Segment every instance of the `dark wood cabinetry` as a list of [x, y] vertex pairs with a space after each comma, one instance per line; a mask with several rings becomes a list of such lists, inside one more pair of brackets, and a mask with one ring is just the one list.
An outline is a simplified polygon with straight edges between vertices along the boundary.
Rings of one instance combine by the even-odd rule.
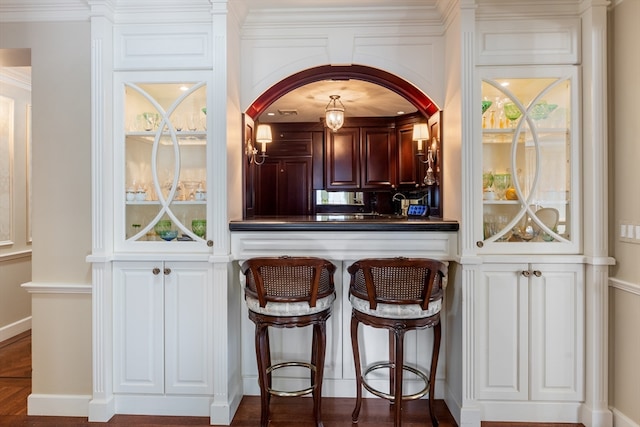
[[384, 189], [395, 188], [397, 185], [397, 151], [395, 127], [368, 127], [361, 129], [360, 160], [361, 170], [361, 189]]
[[325, 186], [327, 190], [343, 190], [356, 189], [360, 187], [360, 156], [359, 151], [360, 141], [360, 129], [356, 127], [343, 127], [335, 132], [326, 129], [325, 138], [326, 157], [325, 160]]
[[397, 129], [398, 159], [397, 163], [398, 173], [398, 187], [414, 187], [422, 183], [423, 171], [422, 163], [418, 160], [416, 142], [412, 140], [413, 134], [413, 122], [406, 122], [398, 125]]
[[360, 119], [350, 121], [343, 127], [335, 132], [326, 129], [325, 185], [327, 190], [345, 190], [388, 189], [395, 188], [397, 183], [397, 148], [394, 122], [388, 120]]
[[[418, 157], [417, 147], [413, 138], [413, 124], [426, 120], [420, 114], [416, 113], [401, 117], [385, 118], [350, 118], [336, 133], [324, 128], [321, 123], [287, 123], [271, 124], [274, 141], [267, 146], [267, 157], [263, 165], [248, 164], [245, 180], [245, 216], [306, 215], [315, 213], [314, 190], [345, 191], [365, 191], [365, 200], [375, 199], [381, 212], [393, 210], [391, 198], [397, 191], [413, 198], [425, 194], [424, 202], [430, 206], [431, 215], [441, 216], [441, 144], [439, 132], [440, 116], [429, 119], [430, 132], [438, 138], [435, 169], [437, 184], [426, 187], [424, 181], [427, 167], [422, 161], [425, 157]], [[250, 138], [253, 129], [247, 126], [245, 138]]]
[[313, 179], [313, 141], [322, 138], [322, 127], [317, 124], [271, 124], [273, 140], [267, 147], [267, 157], [262, 165], [251, 164], [255, 178], [254, 186], [255, 190], [255, 215], [261, 216], [284, 215], [307, 215], [313, 213], [312, 183]]
[[256, 215], [306, 215], [312, 213], [311, 184], [311, 157], [295, 157], [279, 159], [269, 158], [258, 169], [256, 192]]

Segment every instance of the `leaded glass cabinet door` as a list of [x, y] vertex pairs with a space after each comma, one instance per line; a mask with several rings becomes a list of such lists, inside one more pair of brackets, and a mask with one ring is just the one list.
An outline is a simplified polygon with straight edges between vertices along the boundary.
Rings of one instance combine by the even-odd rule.
[[571, 67], [563, 68], [522, 69], [506, 68], [499, 70], [483, 70], [481, 87], [482, 107], [481, 131], [482, 187], [477, 189], [482, 195], [482, 220], [476, 245], [484, 252], [533, 253], [541, 252], [568, 253], [577, 252], [580, 244], [580, 235], [576, 217], [580, 205], [579, 156], [578, 130], [580, 130], [577, 97], [577, 70]]
[[118, 145], [116, 159], [122, 159], [121, 168], [115, 190], [117, 206], [121, 206], [120, 215], [116, 219], [116, 244], [126, 248], [141, 248], [173, 251], [206, 247], [212, 244], [207, 238], [207, 162], [208, 154], [207, 119], [207, 81], [187, 76], [179, 81], [173, 76], [152, 75], [155, 79], [137, 81], [134, 76], [124, 76], [115, 86], [121, 93], [121, 99], [116, 102], [116, 121], [121, 127], [122, 143]]

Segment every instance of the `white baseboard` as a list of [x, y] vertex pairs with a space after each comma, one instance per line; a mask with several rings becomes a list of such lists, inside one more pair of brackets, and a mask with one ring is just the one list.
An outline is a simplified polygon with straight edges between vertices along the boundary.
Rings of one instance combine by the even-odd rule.
[[82, 417], [87, 417], [89, 404], [92, 395], [65, 395], [43, 394], [32, 394], [28, 396], [27, 405], [27, 415], [34, 415], [63, 416]]
[[616, 409], [614, 408], [612, 409], [613, 415], [613, 423], [615, 427], [640, 427], [639, 423], [635, 422], [625, 415]]
[[88, 413], [88, 422], [108, 422], [115, 414], [115, 401], [112, 395], [109, 399], [93, 399], [89, 402]]
[[215, 402], [211, 404], [210, 411], [210, 424], [215, 425], [230, 425], [243, 397], [242, 395], [237, 395], [227, 404], [220, 404]]
[[33, 317], [29, 316], [25, 318], [4, 326], [0, 326], [0, 342], [4, 341], [31, 329], [31, 323]]

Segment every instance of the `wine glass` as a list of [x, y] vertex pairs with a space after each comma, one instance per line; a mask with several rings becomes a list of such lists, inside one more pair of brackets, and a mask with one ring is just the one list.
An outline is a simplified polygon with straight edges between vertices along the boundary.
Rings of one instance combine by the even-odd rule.
[[482, 100], [482, 114], [484, 114], [492, 104], [492, 101], [488, 100]]
[[497, 199], [504, 199], [505, 191], [510, 187], [511, 181], [511, 175], [508, 173], [501, 174], [493, 174], [493, 187], [496, 193]]
[[515, 127], [515, 121], [519, 119], [522, 113], [516, 104], [511, 102], [510, 102], [503, 104], [503, 108], [505, 115], [510, 122], [512, 128]]

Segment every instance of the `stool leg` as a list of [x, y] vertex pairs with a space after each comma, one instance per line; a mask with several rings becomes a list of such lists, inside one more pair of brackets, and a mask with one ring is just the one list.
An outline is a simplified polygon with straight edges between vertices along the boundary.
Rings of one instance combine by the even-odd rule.
[[352, 420], [354, 423], [358, 421], [362, 400], [362, 389], [361, 364], [358, 343], [358, 328], [359, 322], [352, 310], [351, 327], [351, 334], [352, 348], [354, 359], [356, 383], [356, 405], [352, 413]]
[[395, 405], [394, 412], [394, 427], [401, 427], [402, 417], [402, 394], [403, 372], [403, 365], [404, 351], [403, 346], [405, 329], [394, 329], [395, 337], [395, 359], [393, 362], [395, 367], [395, 371], [393, 401]]
[[261, 427], [267, 427], [269, 420], [269, 401], [270, 394], [268, 390], [270, 386], [270, 374], [265, 373], [269, 365], [270, 353], [268, 337], [268, 327], [260, 323], [256, 323], [255, 339], [255, 343], [257, 362], [258, 378], [261, 400], [261, 419], [260, 423]]
[[433, 328], [434, 334], [434, 341], [432, 355], [431, 368], [429, 382], [429, 408], [432, 424], [433, 427], [438, 427], [438, 422], [435, 415], [434, 409], [435, 387], [437, 365], [438, 361], [440, 344], [441, 340], [441, 325], [439, 321]]
[[[394, 396], [395, 384], [395, 365], [394, 365], [396, 358], [396, 337], [393, 329], [389, 329], [388, 345], [389, 353], [388, 359], [392, 365], [390, 366], [389, 375], [389, 394]], [[393, 406], [395, 403], [394, 399], [389, 402]]]
[[316, 427], [322, 427], [323, 425], [321, 418], [321, 407], [322, 389], [324, 365], [326, 348], [326, 326], [324, 320], [322, 322], [314, 325], [313, 330], [313, 345], [315, 348], [315, 356], [312, 363], [316, 368], [315, 373], [315, 377], [312, 383], [315, 387], [313, 391], [314, 409], [314, 416]]

